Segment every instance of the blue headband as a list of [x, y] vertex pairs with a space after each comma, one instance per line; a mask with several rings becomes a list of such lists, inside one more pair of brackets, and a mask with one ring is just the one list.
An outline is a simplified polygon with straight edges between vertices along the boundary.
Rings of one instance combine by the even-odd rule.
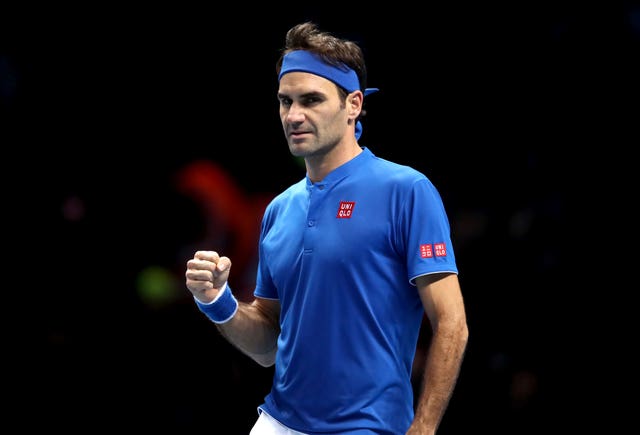
[[[350, 93], [360, 89], [359, 81], [356, 72], [345, 64], [343, 64], [339, 67], [324, 62], [321, 57], [309, 51], [303, 50], [297, 50], [290, 52], [284, 56], [278, 80], [280, 80], [284, 74], [292, 72], [304, 72], [314, 74], [329, 80], [348, 91]], [[355, 135], [357, 140], [362, 135], [362, 126], [359, 120], [356, 125]], [[378, 88], [366, 88], [363, 92], [365, 96], [370, 94], [379, 90]]]

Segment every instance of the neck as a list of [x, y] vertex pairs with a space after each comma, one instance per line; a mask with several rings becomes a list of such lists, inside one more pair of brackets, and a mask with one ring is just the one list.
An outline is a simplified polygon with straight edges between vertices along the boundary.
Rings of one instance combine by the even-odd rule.
[[332, 148], [328, 153], [320, 155], [312, 156], [305, 158], [305, 165], [309, 179], [314, 183], [322, 180], [332, 171], [347, 162], [351, 160], [361, 153], [362, 149], [359, 145], [354, 137], [347, 143], [342, 145], [340, 144]]

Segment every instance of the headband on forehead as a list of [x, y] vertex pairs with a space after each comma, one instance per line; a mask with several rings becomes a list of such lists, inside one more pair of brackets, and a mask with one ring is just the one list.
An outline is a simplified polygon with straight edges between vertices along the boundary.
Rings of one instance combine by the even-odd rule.
[[[356, 72], [345, 64], [338, 66], [332, 65], [323, 61], [321, 57], [309, 51], [303, 50], [297, 50], [288, 53], [284, 56], [278, 80], [285, 74], [291, 72], [305, 72], [317, 75], [329, 80], [340, 86], [350, 92], [361, 89]], [[378, 88], [367, 88], [364, 92], [365, 96], [377, 91]]]
[[[348, 91], [349, 93], [360, 89], [359, 81], [356, 72], [345, 64], [338, 66], [331, 65], [323, 61], [321, 57], [309, 51], [303, 50], [296, 50], [288, 53], [284, 56], [278, 80], [284, 75], [291, 72], [304, 72], [314, 74], [329, 80]], [[362, 126], [359, 120], [356, 125], [356, 138], [358, 139], [362, 133]], [[365, 96], [370, 94], [379, 90], [378, 88], [366, 88], [363, 92]]]

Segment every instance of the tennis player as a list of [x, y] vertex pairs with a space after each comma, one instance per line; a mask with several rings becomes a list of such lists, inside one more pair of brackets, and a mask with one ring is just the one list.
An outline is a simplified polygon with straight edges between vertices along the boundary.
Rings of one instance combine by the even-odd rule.
[[[260, 407], [251, 435], [280, 434], [422, 435], [435, 434], [455, 389], [468, 339], [468, 327], [448, 219], [441, 197], [429, 178], [415, 169], [380, 158], [360, 143], [364, 98], [378, 89], [366, 87], [366, 70], [362, 49], [355, 43], [320, 30], [314, 23], [306, 22], [289, 29], [281, 56], [276, 63], [280, 119], [291, 154], [305, 159], [306, 176], [279, 194], [266, 208], [261, 225], [255, 298], [251, 303], [238, 302], [230, 286], [231, 259], [215, 251], [199, 251], [186, 263], [186, 285], [194, 297], [196, 306], [216, 325], [222, 335], [240, 350], [263, 366], [275, 365], [272, 386]], [[427, 318], [432, 329], [424, 366], [415, 368], [424, 375], [415, 404], [411, 379], [422, 319]]]

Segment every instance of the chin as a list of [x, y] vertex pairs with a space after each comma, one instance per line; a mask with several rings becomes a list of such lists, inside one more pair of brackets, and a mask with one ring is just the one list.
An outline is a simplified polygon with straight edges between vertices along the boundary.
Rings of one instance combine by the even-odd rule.
[[309, 154], [309, 150], [305, 147], [303, 143], [293, 143], [289, 142], [289, 149], [291, 154], [296, 157], [304, 157], [308, 155]]

